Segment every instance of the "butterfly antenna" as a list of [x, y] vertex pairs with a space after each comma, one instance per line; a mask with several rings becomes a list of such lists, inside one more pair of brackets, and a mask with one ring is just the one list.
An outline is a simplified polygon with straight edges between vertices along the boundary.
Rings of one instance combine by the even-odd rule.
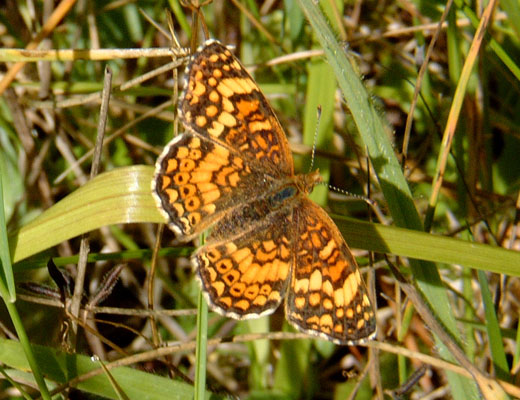
[[326, 185], [329, 189], [333, 191], [344, 195], [350, 198], [351, 198], [363, 201], [367, 203], [371, 206], [374, 207], [377, 203], [377, 202], [365, 196], [349, 192], [349, 191], [342, 189], [332, 185], [325, 182], [320, 183]]
[[314, 161], [315, 159], [316, 145], [319, 128], [319, 126], [321, 119], [321, 114], [322, 110], [321, 105], [318, 105], [317, 110], [317, 120], [316, 127], [313, 140], [313, 143], [311, 155], [311, 162], [309, 170], [310, 173], [313, 169]]
[[368, 182], [367, 188], [367, 192], [368, 196], [365, 196], [349, 192], [349, 191], [339, 188], [325, 182], [321, 183], [327, 185], [329, 189], [333, 191], [344, 195], [354, 199], [360, 200], [366, 202], [370, 206], [375, 209], [377, 202], [370, 198], [370, 164], [368, 158], [367, 160]]

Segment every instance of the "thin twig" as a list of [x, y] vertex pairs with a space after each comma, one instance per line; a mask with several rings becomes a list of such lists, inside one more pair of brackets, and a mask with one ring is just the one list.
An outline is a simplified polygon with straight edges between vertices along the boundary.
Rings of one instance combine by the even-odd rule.
[[424, 225], [425, 231], [429, 232], [433, 218], [438, 197], [443, 183], [445, 171], [452, 143], [456, 130], [456, 128], [470, 76], [474, 66], [488, 27], [492, 19], [493, 12], [497, 4], [497, 0], [491, 0], [487, 6], [483, 14], [477, 30], [475, 34], [465, 62], [461, 74], [453, 99], [442, 140], [441, 151], [438, 158], [437, 167], [432, 185], [433, 189], [429, 199], [428, 208]]
[[473, 365], [456, 342], [447, 332], [438, 321], [425, 302], [415, 287], [411, 284], [401, 275], [399, 271], [392, 263], [388, 261], [388, 265], [399, 282], [401, 288], [406, 294], [413, 304], [417, 312], [429, 327], [442, 342], [453, 356], [470, 375], [475, 380], [485, 399], [490, 400], [504, 398], [500, 395], [504, 393], [503, 389], [497, 381], [486, 376]]
[[[90, 175], [90, 180], [98, 174], [100, 161], [102, 150], [107, 118], [110, 95], [111, 91], [112, 73], [110, 68], [106, 66], [105, 73], [104, 86], [97, 134], [93, 160]], [[87, 260], [90, 249], [89, 244], [88, 233], [82, 236], [81, 241], [74, 292], [71, 302], [70, 314], [76, 318], [79, 318], [79, 314], [84, 285], [86, 270]], [[77, 336], [77, 323], [75, 319], [72, 322], [72, 333], [70, 340], [71, 348], [74, 348], [75, 341]]]
[[402, 164], [404, 170], [406, 166], [406, 160], [414, 113], [422, 86], [422, 82], [427, 70], [433, 50], [442, 30], [442, 26], [446, 19], [451, 8], [453, 0], [449, 0], [446, 5], [434, 35], [431, 40], [429, 45], [423, 62], [420, 68], [415, 86], [412, 100], [406, 122], [402, 150], [403, 161]]
[[[462, 376], [471, 377], [470, 373], [464, 368], [449, 362], [424, 354], [407, 349], [393, 343], [380, 342], [375, 340], [359, 345], [365, 347], [379, 348], [379, 350], [393, 354], [402, 354], [409, 358], [418, 360], [422, 362], [433, 366], [437, 368], [452, 371]], [[196, 344], [194, 340], [187, 342], [178, 342], [169, 344], [165, 347], [144, 352], [122, 359], [114, 361], [106, 365], [107, 369], [130, 365], [155, 359], [163, 356], [181, 352], [192, 352]], [[291, 340], [308, 339], [310, 336], [304, 333], [280, 332], [273, 332], [262, 334], [247, 334], [237, 335], [231, 338], [216, 338], [208, 340], [208, 345], [213, 346], [229, 342], [232, 343], [239, 343], [248, 342], [256, 340]], [[52, 394], [62, 391], [67, 387], [74, 387], [79, 383], [104, 373], [101, 368], [89, 372], [75, 378], [53, 390]], [[498, 381], [507, 391], [507, 393], [516, 397], [520, 397], [520, 388], [512, 384], [500, 380]]]
[[[106, 139], [103, 144], [105, 146], [114, 140], [118, 137], [126, 133], [130, 127], [135, 126], [136, 124], [149, 117], [156, 114], [162, 110], [172, 105], [172, 101], [166, 101], [166, 102], [152, 109], [131, 121], [123, 126], [117, 130]], [[71, 165], [62, 173], [55, 179], [54, 183], [56, 184], [61, 182], [70, 172], [73, 169], [91, 157], [95, 150], [91, 149], [81, 157], [77, 160], [75, 164]]]
[[[44, 25], [36, 37], [26, 46], [26, 50], [32, 50], [36, 48], [43, 39], [50, 35], [50, 34], [75, 3], [77, 0], [63, 0], [56, 8]], [[11, 67], [0, 82], [0, 95], [1, 95], [24, 66], [26, 62], [18, 62]]]

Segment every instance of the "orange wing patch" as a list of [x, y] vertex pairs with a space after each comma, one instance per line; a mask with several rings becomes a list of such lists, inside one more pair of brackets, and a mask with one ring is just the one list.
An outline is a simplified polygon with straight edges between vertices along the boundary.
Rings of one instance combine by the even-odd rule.
[[[272, 313], [279, 306], [285, 294], [291, 270], [290, 245], [288, 237], [289, 231], [287, 224], [281, 224], [275, 228], [265, 226], [243, 232], [231, 240], [223, 241], [219, 238], [226, 231], [225, 227], [217, 227], [208, 239], [208, 243], [197, 251], [193, 259], [194, 266], [208, 300], [214, 310], [224, 315], [239, 319], [244, 319]], [[285, 217], [279, 214], [280, 221], [284, 221]], [[226, 225], [225, 221], [220, 225]]]
[[240, 157], [224, 148], [196, 135], [185, 134], [177, 137], [168, 145], [157, 163], [157, 170], [153, 187], [153, 193], [157, 201], [161, 205], [160, 210], [168, 218], [170, 227], [186, 241], [199, 234], [210, 226], [227, 209], [234, 206], [236, 199], [231, 193], [235, 190], [246, 190], [256, 178], [249, 168]]
[[296, 209], [295, 219], [298, 227], [298, 238], [295, 250], [296, 258], [286, 301], [286, 315], [288, 320], [299, 329], [342, 344], [355, 343], [372, 336], [376, 332], [374, 313], [358, 268], [356, 261], [337, 228], [328, 215], [318, 206], [306, 198], [302, 202], [302, 206]]
[[179, 107], [181, 120], [184, 124], [199, 133], [239, 151], [243, 152], [245, 158], [262, 163], [262, 168], [282, 172], [288, 175], [293, 175], [292, 157], [286, 137], [273, 111], [257, 85], [245, 69], [226, 47], [215, 41], [207, 43], [196, 53], [187, 69], [187, 85]]

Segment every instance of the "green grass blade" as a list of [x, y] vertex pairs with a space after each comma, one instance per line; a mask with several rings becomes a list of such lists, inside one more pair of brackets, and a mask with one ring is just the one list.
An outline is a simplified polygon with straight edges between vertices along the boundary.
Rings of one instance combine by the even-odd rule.
[[335, 221], [349, 244], [353, 247], [383, 253], [390, 253], [415, 259], [450, 264], [458, 264], [481, 270], [516, 276], [520, 273], [520, 256], [519, 252], [485, 244], [471, 242], [460, 239], [442, 236], [401, 228], [370, 223], [345, 217], [334, 216]]
[[[382, 122], [370, 99], [370, 97], [346, 56], [345, 52], [339, 45], [326, 20], [315, 2], [311, 0], [298, 0], [323, 47], [329, 63], [334, 70], [340, 88], [361, 136], [368, 149], [369, 155], [382, 190], [395, 223], [399, 226], [404, 226], [418, 230], [423, 230], [422, 224], [413, 202], [412, 196], [390, 142], [384, 131]], [[459, 334], [446, 292], [435, 266], [431, 263], [409, 260], [415, 278], [421, 291], [433, 310], [438, 310], [438, 317], [454, 338], [459, 338]], [[463, 388], [475, 388], [474, 384], [467, 380], [453, 374], [447, 373], [453, 390], [460, 393]], [[451, 354], [441, 342], [437, 340], [441, 356], [452, 360]], [[471, 391], [476, 393], [476, 388]]]
[[[33, 221], [23, 227], [11, 237], [13, 258], [16, 262], [48, 249], [66, 240], [110, 224], [151, 222], [160, 224], [164, 219], [157, 209], [151, 194], [150, 185], [154, 168], [147, 166], [126, 167], [103, 173], [50, 208]], [[507, 274], [513, 276], [520, 276], [520, 253], [499, 247], [482, 244], [396, 227], [370, 223], [346, 217], [334, 216], [335, 221], [349, 244], [354, 248], [394, 254], [411, 258], [453, 264], [458, 264], [486, 271]], [[161, 250], [180, 255], [187, 255], [193, 250], [186, 248]], [[142, 257], [141, 252], [120, 252], [121, 259], [127, 258]], [[27, 269], [33, 265], [29, 262], [20, 263], [20, 269]], [[34, 260], [35, 266], [45, 266], [46, 260]], [[99, 255], [99, 259], [114, 258], [108, 255]], [[68, 257], [62, 263], [72, 262], [76, 259]]]
[[[312, 397], [312, 393], [311, 389], [312, 381], [308, 375], [309, 367], [309, 357], [312, 342], [308, 340], [303, 340], [299, 341], [286, 341], [282, 342], [279, 350], [280, 356], [275, 368], [273, 388], [275, 392], [283, 393], [286, 398], [295, 399], [306, 398], [305, 394]], [[296, 385], [295, 382], [301, 383]]]
[[201, 400], [205, 398], [206, 376], [207, 348], [208, 309], [208, 306], [201, 290], [199, 294], [197, 314], [197, 331], [196, 346], [195, 383], [195, 400]]
[[34, 379], [40, 391], [42, 398], [46, 400], [50, 400], [51, 397], [41, 371], [39, 362], [36, 358], [18, 311], [15, 306], [16, 303], [4, 302], [19, 339], [20, 349], [21, 355], [26, 359], [34, 377]]
[[[64, 384], [79, 376], [98, 370], [98, 374], [76, 384], [77, 389], [105, 398], [114, 399], [118, 398], [108, 378], [103, 372], [98, 363], [94, 361], [88, 356], [69, 354], [62, 352], [57, 352], [54, 348], [42, 346], [34, 346], [36, 359], [41, 366], [44, 374], [49, 379], [59, 384]], [[194, 392], [193, 387], [186, 383], [127, 367], [118, 367], [110, 370], [113, 377], [124, 392], [132, 399], [165, 400], [181, 400], [193, 398]], [[12, 340], [0, 339], [0, 362], [18, 370], [27, 370], [29, 366], [25, 358], [20, 344]], [[211, 398], [219, 398], [214, 394]]]
[[16, 299], [16, 291], [15, 289], [13, 272], [11, 262], [10, 252], [6, 226], [7, 226], [5, 218], [4, 205], [4, 200], [2, 179], [2, 175], [0, 172], [0, 260], [2, 269], [0, 276], [0, 294], [5, 302], [14, 302]]
[[65, 240], [104, 226], [121, 223], [152, 222], [165, 222], [158, 213], [152, 198], [150, 186], [153, 171], [152, 167], [135, 166], [121, 169], [101, 174], [47, 210], [11, 237], [10, 244], [12, 249], [11, 254], [15, 262], [49, 248]]
[[181, 3], [177, 0], [169, 0], [168, 2], [171, 9], [175, 17], [175, 21], [180, 25], [182, 31], [189, 37], [191, 37], [191, 27], [185, 15], [183, 8], [181, 7]]
[[10, 318], [15, 328], [23, 353], [27, 360], [43, 399], [50, 399], [50, 395], [42, 374], [39, 365], [36, 361], [28, 336], [15, 304], [16, 294], [14, 283], [14, 279], [9, 247], [8, 243], [4, 210], [4, 204], [2, 178], [2, 174], [0, 174], [0, 240], [1, 244], [0, 253], [0, 257], [3, 269], [2, 279], [0, 281], [1, 295]]
[[[269, 380], [271, 376], [271, 369], [272, 369], [270, 357], [272, 353], [271, 345], [271, 341], [267, 340], [254, 340], [248, 344], [251, 361], [249, 379], [252, 391], [262, 391], [267, 389]], [[260, 333], [269, 332], [270, 326], [270, 316], [265, 316], [260, 318], [247, 320], [242, 325], [246, 333]]]
[[11, 370], [7, 371], [0, 364], [0, 373], [4, 378], [9, 383], [20, 392], [21, 395], [27, 400], [32, 400], [32, 398], [26, 391], [24, 387], [15, 380], [15, 375], [17, 371]]
[[[514, 60], [510, 55], [507, 50], [502, 47], [495, 39], [489, 37], [489, 45], [490, 49], [494, 51], [497, 56], [506, 66], [515, 77], [518, 80], [520, 80], [520, 68]], [[476, 30], [479, 24], [479, 20], [477, 16], [474, 11], [468, 6], [467, 6], [463, 0], [455, 0], [454, 2], [458, 8], [460, 8], [469, 19], [471, 23]], [[519, 23], [517, 19], [516, 23], [517, 27]]]
[[[317, 109], [320, 105], [322, 110], [319, 125], [319, 130], [316, 139], [316, 148], [325, 150], [330, 149], [334, 128], [333, 124], [334, 102], [334, 98], [337, 86], [335, 81], [329, 78], [333, 72], [328, 64], [320, 60], [321, 61], [312, 62], [308, 68], [308, 81], [304, 117], [304, 123], [303, 142], [310, 146], [314, 145], [315, 134], [317, 125]], [[330, 160], [319, 158], [315, 160], [314, 169], [319, 169], [324, 182], [328, 182], [330, 175]], [[315, 188], [310, 196], [313, 200], [322, 205], [326, 204], [328, 191], [327, 187], [319, 185]]]
[[505, 354], [501, 332], [495, 311], [495, 306], [489, 289], [487, 277], [483, 271], [478, 271], [478, 278], [480, 285], [483, 301], [486, 320], [485, 326], [489, 337], [489, 341], [490, 349], [495, 371], [495, 376], [500, 379], [508, 381], [510, 377], [508, 373], [509, 369]]
[[[512, 369], [517, 370], [517, 367], [520, 361], [520, 346], [516, 346], [514, 353], [513, 363], [512, 365]], [[517, 324], [516, 338], [515, 339], [516, 343], [519, 343], [520, 341], [520, 320]]]
[[516, 0], [501, 0], [500, 4], [502, 9], [507, 13], [508, 19], [516, 33], [517, 37], [520, 37], [520, 3]]

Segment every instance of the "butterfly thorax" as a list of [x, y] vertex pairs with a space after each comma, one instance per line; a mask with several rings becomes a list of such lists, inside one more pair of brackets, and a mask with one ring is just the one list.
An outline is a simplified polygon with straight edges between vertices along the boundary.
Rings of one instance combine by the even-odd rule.
[[297, 175], [289, 178], [286, 183], [280, 186], [273, 192], [267, 195], [264, 200], [261, 200], [261, 204], [267, 207], [268, 212], [273, 212], [287, 205], [291, 205], [292, 202], [296, 197], [309, 194], [313, 190], [314, 186], [322, 181], [321, 177], [318, 170], [311, 173]]
[[291, 202], [297, 196], [309, 194], [313, 190], [314, 186], [322, 181], [321, 175], [320, 175], [318, 170], [311, 173], [297, 175], [289, 178], [286, 183], [277, 188], [274, 192], [270, 193], [266, 198], [266, 203], [271, 212]]

